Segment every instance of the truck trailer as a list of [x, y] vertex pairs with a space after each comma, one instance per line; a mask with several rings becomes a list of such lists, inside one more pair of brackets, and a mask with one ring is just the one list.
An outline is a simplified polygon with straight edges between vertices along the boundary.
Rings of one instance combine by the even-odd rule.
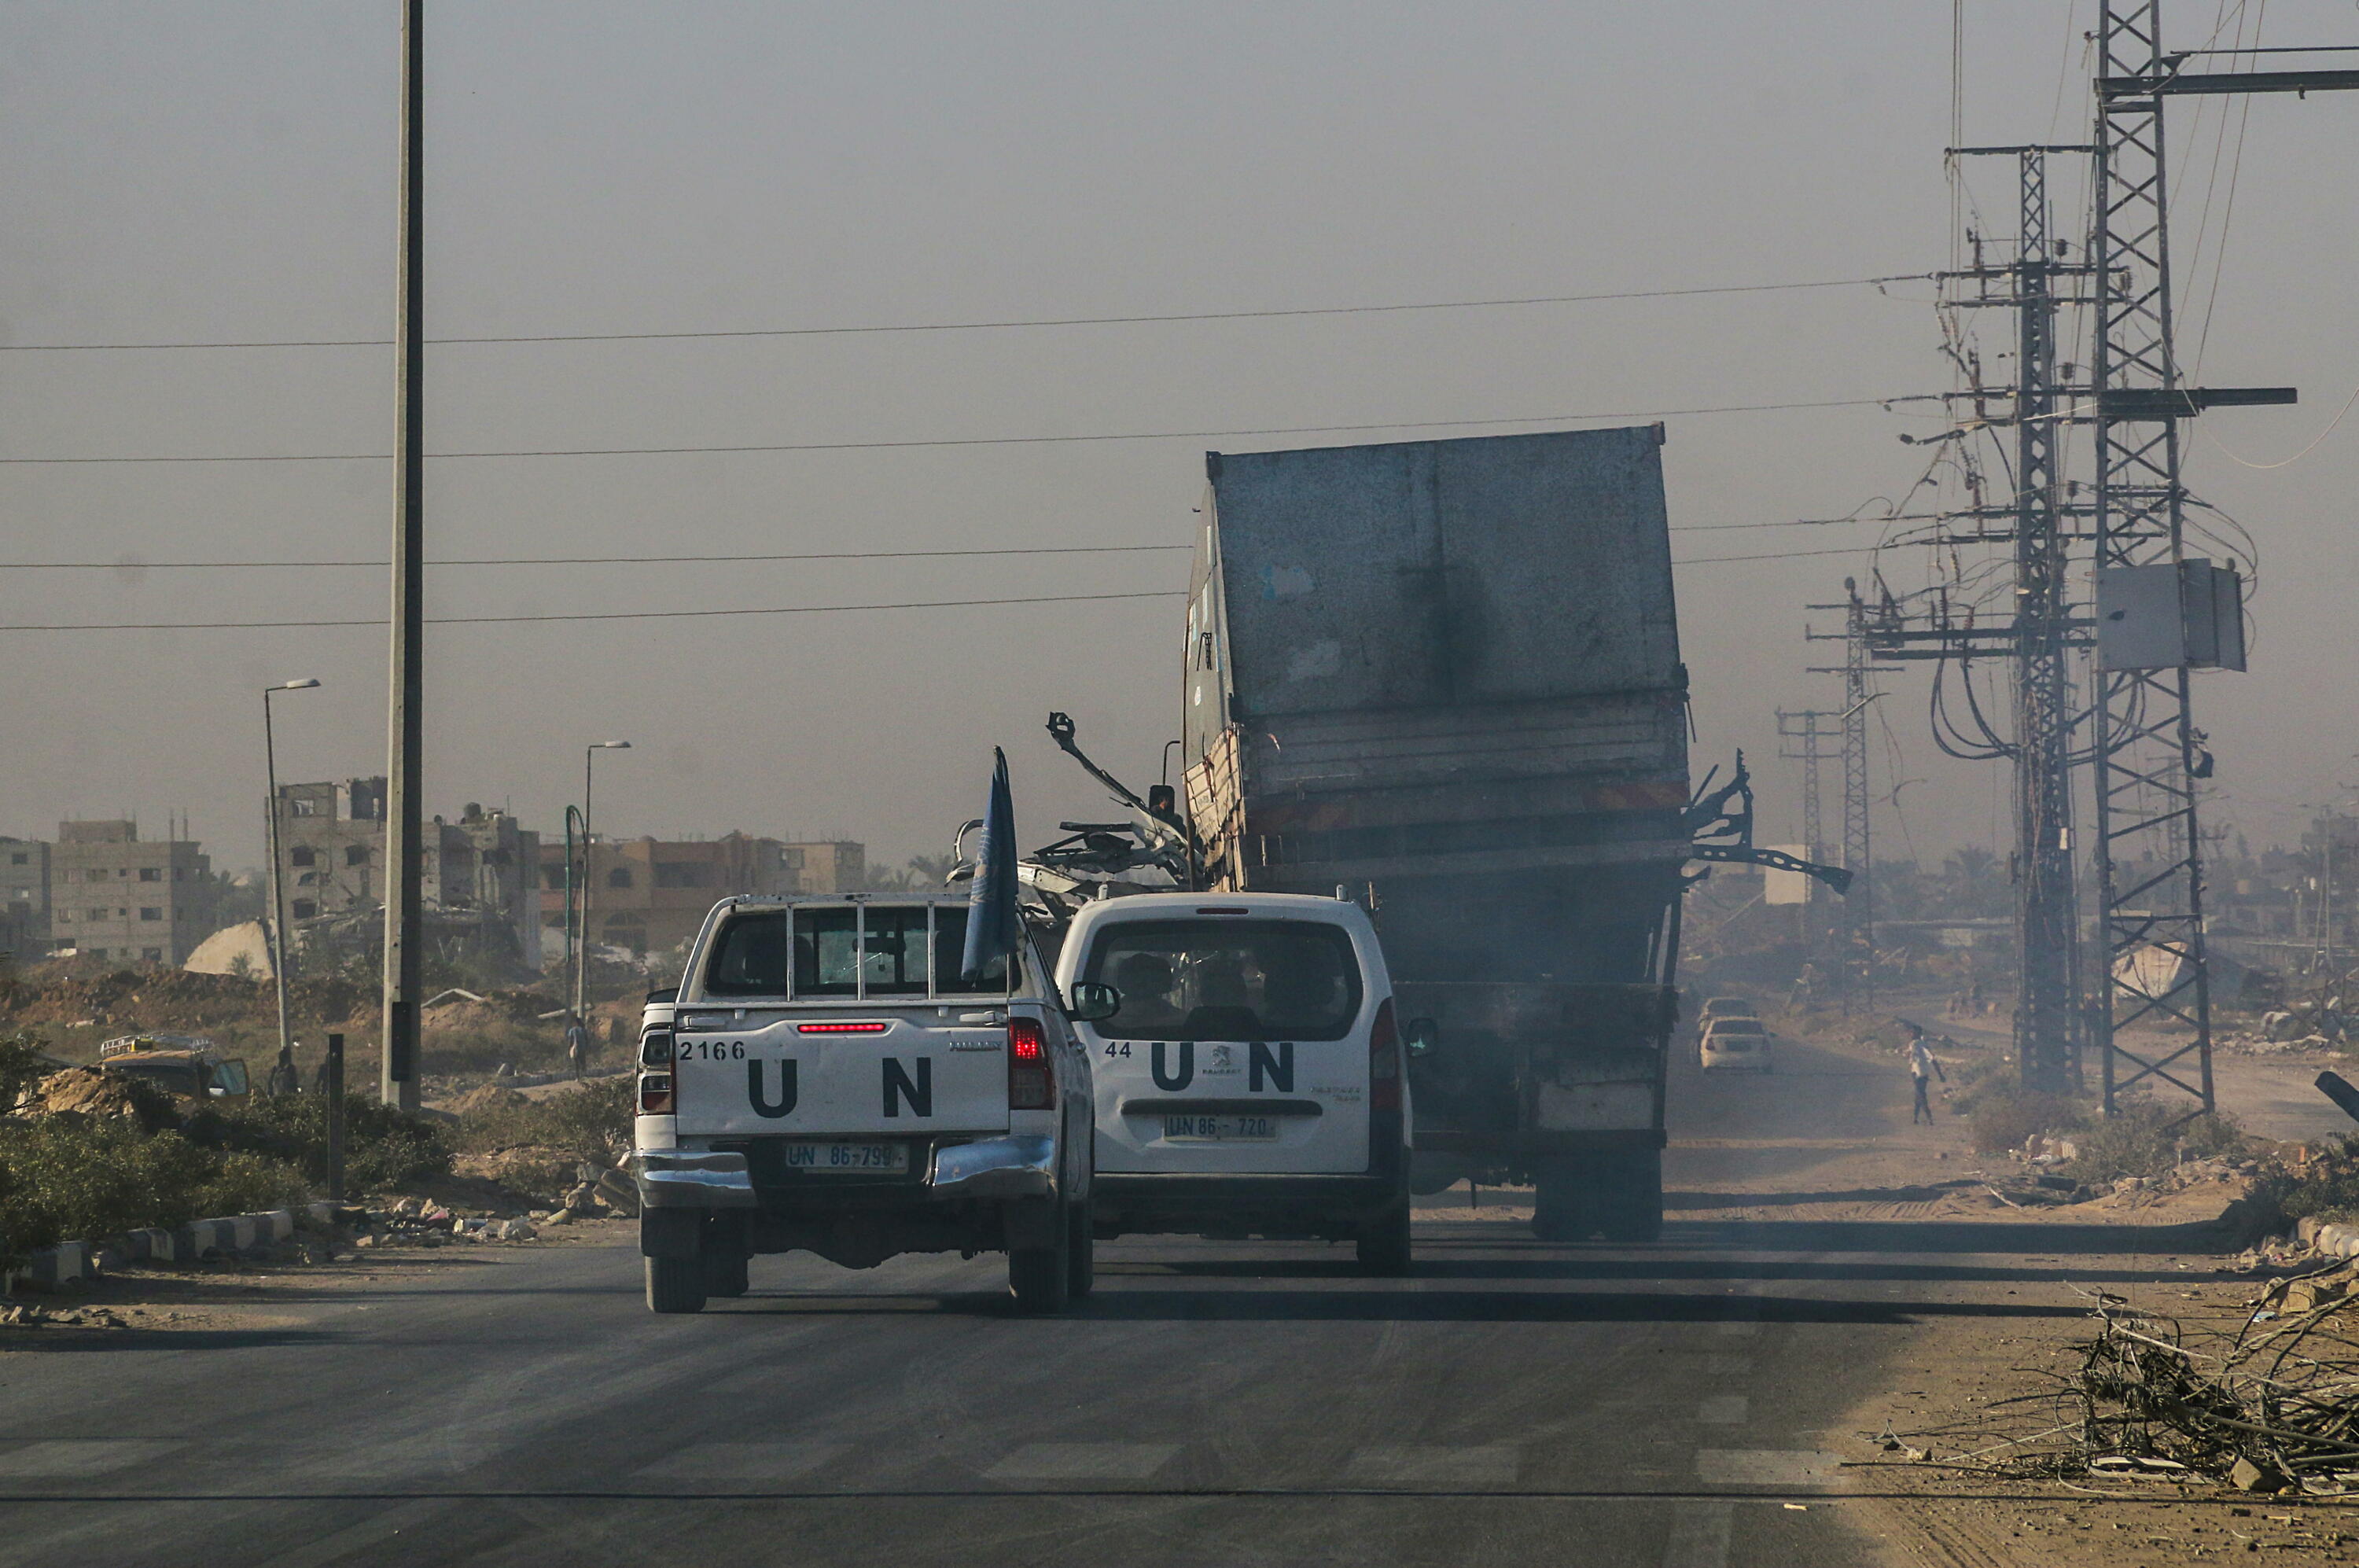
[[1695, 854], [1688, 762], [1688, 676], [1679, 648], [1658, 426], [1238, 454], [1211, 453], [1186, 623], [1184, 816], [1208, 888], [1350, 896], [1370, 908], [1395, 981], [1413, 1100], [1414, 1185], [1434, 1192], [1460, 1179], [1536, 1187], [1535, 1231], [1551, 1239], [1648, 1240], [1659, 1233], [1667, 1063], [1685, 863]]

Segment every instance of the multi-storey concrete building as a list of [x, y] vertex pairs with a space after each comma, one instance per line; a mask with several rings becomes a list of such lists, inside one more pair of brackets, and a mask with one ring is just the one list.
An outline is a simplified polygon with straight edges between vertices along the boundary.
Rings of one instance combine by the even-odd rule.
[[[375, 915], [384, 906], [386, 781], [382, 777], [279, 786], [279, 842], [288, 927], [299, 944], [307, 925]], [[430, 921], [442, 935], [471, 923], [500, 946], [511, 944], [527, 968], [539, 966], [539, 909], [532, 882], [539, 856], [538, 834], [519, 829], [511, 816], [469, 802], [457, 823], [435, 817], [427, 839], [430, 848], [421, 868], [422, 904]]]
[[370, 912], [382, 905], [386, 780], [380, 777], [332, 782], [286, 784], [279, 787], [280, 874], [290, 929], [323, 917]]
[[45, 842], [0, 837], [0, 951], [11, 953], [19, 962], [30, 962], [47, 953], [50, 946], [50, 845]]
[[50, 855], [51, 945], [114, 962], [179, 964], [213, 928], [217, 894], [210, 877], [211, 862], [195, 841], [140, 841], [135, 821], [64, 822]]
[[[597, 942], [641, 953], [669, 951], [693, 936], [714, 902], [733, 895], [855, 891], [865, 884], [864, 847], [854, 841], [831, 841], [794, 844], [732, 833], [713, 840], [601, 839], [592, 846], [588, 871], [590, 926]], [[561, 934], [566, 922], [565, 845], [560, 840], [540, 844], [541, 912], [546, 931]]]

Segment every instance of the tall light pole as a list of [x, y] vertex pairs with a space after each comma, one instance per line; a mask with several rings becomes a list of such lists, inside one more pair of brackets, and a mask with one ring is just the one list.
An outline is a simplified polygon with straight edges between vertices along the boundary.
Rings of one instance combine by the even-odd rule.
[[582, 887], [581, 933], [575, 983], [574, 1013], [577, 1023], [586, 1029], [587, 973], [592, 935], [590, 918], [594, 883], [591, 811], [592, 765], [597, 751], [631, 749], [631, 743], [625, 740], [594, 743], [585, 747], [584, 796], [582, 812]]
[[423, 933], [422, 892], [423, 583], [424, 580], [423, 476], [422, 0], [405, 0], [402, 5], [396, 332], [397, 420], [390, 656], [386, 892], [380, 1094], [383, 1102], [407, 1111], [419, 1108], [418, 1062]]
[[281, 866], [280, 830], [281, 803], [277, 792], [275, 767], [275, 743], [270, 699], [277, 691], [316, 689], [321, 684], [317, 679], [303, 678], [264, 689], [268, 833], [270, 918], [268, 923], [269, 951], [276, 991], [278, 1040], [282, 1054], [290, 1049], [284, 936], [285, 903]]

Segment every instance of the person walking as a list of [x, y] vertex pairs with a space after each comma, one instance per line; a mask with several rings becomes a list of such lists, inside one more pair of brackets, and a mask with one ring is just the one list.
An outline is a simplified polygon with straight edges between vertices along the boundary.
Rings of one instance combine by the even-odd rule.
[[1929, 1098], [1930, 1083], [1937, 1076], [1946, 1085], [1946, 1073], [1930, 1048], [1923, 1031], [1912, 1024], [1908, 1049], [1909, 1069], [1914, 1089], [1912, 1125], [1933, 1123], [1934, 1116]]
[[272, 1097], [299, 1094], [300, 1085], [290, 1043], [280, 1046], [276, 1062], [266, 1077], [266, 1093]]
[[578, 1081], [584, 1077], [588, 1061], [590, 1040], [588, 1030], [577, 1015], [566, 1030], [567, 1051], [571, 1075]]

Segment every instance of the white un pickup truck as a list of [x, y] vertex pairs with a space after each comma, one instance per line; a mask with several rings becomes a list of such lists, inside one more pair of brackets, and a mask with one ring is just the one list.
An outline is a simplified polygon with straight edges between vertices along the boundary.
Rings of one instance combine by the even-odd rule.
[[858, 894], [819, 898], [735, 898], [717, 905], [699, 932], [678, 994], [658, 993], [644, 1013], [633, 1172], [638, 1187], [648, 1307], [656, 1312], [697, 1312], [711, 1297], [744, 1294], [750, 1255], [808, 1249], [847, 1268], [871, 1268], [903, 1251], [1006, 1252], [1011, 1291], [1019, 1311], [1054, 1312], [1092, 1287], [1092, 1092], [1089, 1065], [1029, 936], [971, 984], [960, 975], [968, 911], [964, 898]]

